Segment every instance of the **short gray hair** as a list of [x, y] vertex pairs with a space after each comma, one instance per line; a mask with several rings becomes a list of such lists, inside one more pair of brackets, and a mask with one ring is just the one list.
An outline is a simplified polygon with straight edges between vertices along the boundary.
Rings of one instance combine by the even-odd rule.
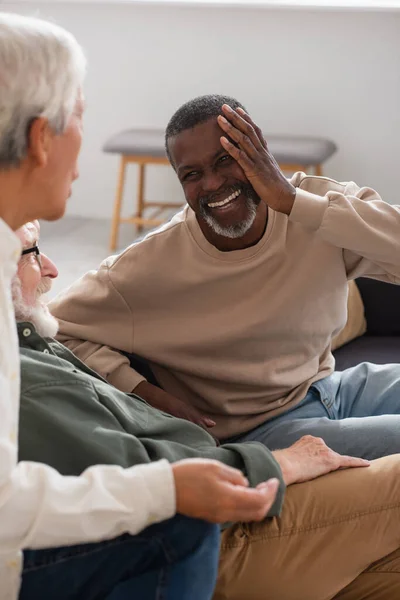
[[18, 166], [27, 153], [29, 127], [34, 119], [40, 117], [47, 118], [51, 127], [56, 134], [60, 134], [64, 131], [73, 112], [86, 73], [86, 60], [82, 49], [71, 33], [54, 24], [43, 20], [7, 13], [0, 13], [0, 168]]
[[232, 97], [224, 95], [210, 94], [197, 97], [183, 104], [174, 114], [171, 118], [167, 126], [165, 134], [165, 145], [167, 156], [173, 166], [173, 162], [169, 149], [169, 139], [175, 137], [185, 130], [191, 129], [198, 125], [207, 121], [212, 118], [217, 118], [218, 115], [222, 114], [222, 104], [229, 104], [233, 109], [240, 108], [247, 110], [239, 101]]

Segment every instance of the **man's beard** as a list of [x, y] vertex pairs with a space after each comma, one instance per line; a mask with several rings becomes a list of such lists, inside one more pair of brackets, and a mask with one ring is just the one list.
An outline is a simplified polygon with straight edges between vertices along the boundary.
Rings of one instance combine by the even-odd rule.
[[251, 185], [242, 184], [239, 186], [235, 186], [231, 191], [227, 192], [227, 196], [240, 189], [246, 198], [246, 205], [248, 210], [248, 214], [247, 218], [240, 222], [226, 227], [220, 225], [220, 224], [214, 217], [208, 206], [209, 203], [214, 201], [211, 195], [200, 199], [199, 205], [200, 209], [200, 215], [211, 229], [218, 235], [232, 239], [237, 239], [241, 238], [250, 230], [253, 225], [255, 220], [260, 199], [254, 190]]
[[12, 296], [15, 315], [17, 322], [26, 321], [31, 322], [39, 335], [45, 338], [54, 338], [58, 331], [58, 322], [50, 313], [44, 300], [44, 294], [50, 290], [51, 286], [51, 281], [48, 277], [42, 279], [37, 289], [35, 302], [33, 306], [29, 306], [24, 300], [22, 294], [21, 281], [16, 275], [12, 282]]

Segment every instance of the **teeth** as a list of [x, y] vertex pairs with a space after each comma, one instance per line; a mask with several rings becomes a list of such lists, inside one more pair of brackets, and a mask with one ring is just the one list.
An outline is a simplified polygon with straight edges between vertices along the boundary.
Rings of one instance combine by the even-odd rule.
[[226, 199], [219, 202], [209, 203], [208, 206], [212, 208], [216, 207], [220, 207], [225, 205], [227, 204], [239, 196], [241, 192], [238, 189], [238, 191], [232, 194], [227, 198]]

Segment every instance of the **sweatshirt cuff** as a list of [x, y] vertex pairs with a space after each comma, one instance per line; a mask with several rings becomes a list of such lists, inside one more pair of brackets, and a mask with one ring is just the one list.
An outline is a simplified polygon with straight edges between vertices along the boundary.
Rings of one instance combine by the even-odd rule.
[[[286, 488], [280, 466], [274, 456], [264, 445], [259, 442], [245, 442], [241, 445], [246, 452], [240, 452], [243, 463], [243, 467], [239, 467], [244, 473], [248, 480], [251, 487], [255, 487], [259, 484], [271, 478], [277, 478], [280, 483], [275, 500], [267, 516], [270, 517], [279, 516], [282, 509]], [[237, 446], [240, 444], [224, 444], [223, 449], [238, 451]]]
[[133, 369], [125, 362], [112, 372], [108, 377], [108, 381], [115, 387], [123, 392], [127, 393], [131, 393], [142, 381], [145, 381], [145, 377], [138, 373]]
[[274, 517], [280, 515], [283, 505], [286, 488], [280, 466], [278, 462], [273, 455], [265, 446], [258, 442], [246, 442], [247, 451], [250, 455], [251, 472], [252, 470], [262, 477], [252, 477], [250, 470], [246, 469], [246, 476], [248, 477], [251, 487], [255, 487], [260, 483], [274, 477], [278, 479], [280, 483], [276, 497], [274, 502], [268, 513], [268, 517]]
[[314, 230], [317, 230], [321, 224], [326, 210], [329, 204], [329, 200], [327, 196], [320, 196], [297, 188], [296, 195], [293, 207], [289, 216], [289, 220], [300, 223], [307, 228]]
[[[133, 468], [136, 476], [141, 471], [145, 483], [147, 494], [145, 500], [148, 515], [146, 527], [159, 522], [172, 518], [176, 513], [176, 492], [175, 481], [171, 464], [165, 458], [154, 463], [135, 466]], [[136, 479], [133, 480], [134, 489], [132, 491], [132, 499], [137, 492], [137, 488], [135, 483]]]

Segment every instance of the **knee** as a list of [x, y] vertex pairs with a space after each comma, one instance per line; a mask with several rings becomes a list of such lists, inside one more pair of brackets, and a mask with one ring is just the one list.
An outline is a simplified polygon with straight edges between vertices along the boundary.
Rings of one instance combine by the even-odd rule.
[[172, 520], [175, 521], [177, 534], [183, 539], [188, 549], [194, 550], [201, 547], [206, 547], [211, 554], [214, 549], [217, 553], [219, 552], [220, 534], [220, 529], [219, 525], [214, 524], [198, 519], [191, 518], [180, 515], [178, 515]]
[[214, 547], [219, 554], [220, 538], [220, 526], [216, 524], [207, 523], [202, 521], [202, 538], [210, 549]]
[[220, 550], [220, 526], [202, 521], [194, 520], [189, 526], [189, 528], [194, 527], [195, 538], [191, 542], [196, 545], [194, 547], [197, 560], [201, 561], [210, 574], [213, 572], [216, 579], [218, 566]]

